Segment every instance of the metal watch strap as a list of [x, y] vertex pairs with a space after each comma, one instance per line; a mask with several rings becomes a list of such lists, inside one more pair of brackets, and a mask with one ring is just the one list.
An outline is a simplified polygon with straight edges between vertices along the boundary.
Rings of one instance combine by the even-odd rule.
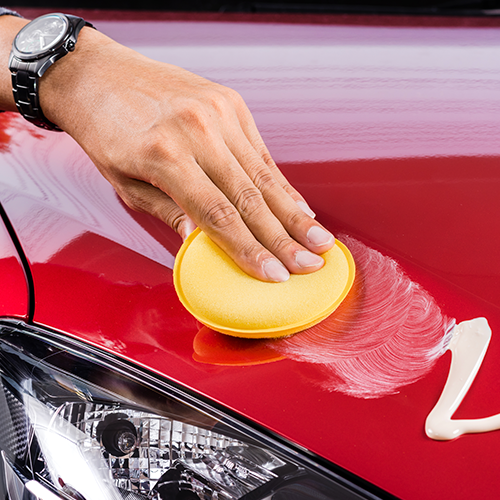
[[59, 127], [48, 120], [44, 115], [40, 107], [38, 89], [38, 78], [35, 74], [35, 70], [36, 62], [24, 62], [14, 58], [12, 62], [11, 75], [13, 91], [17, 108], [20, 113], [29, 121], [39, 127], [55, 131], [63, 131]]

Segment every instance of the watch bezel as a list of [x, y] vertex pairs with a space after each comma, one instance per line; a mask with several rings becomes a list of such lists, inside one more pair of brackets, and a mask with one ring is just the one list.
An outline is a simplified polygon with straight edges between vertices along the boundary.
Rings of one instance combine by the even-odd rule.
[[[64, 14], [56, 13], [51, 13], [39, 17], [26, 25], [19, 31], [14, 40], [12, 48], [13, 55], [21, 61], [34, 61], [47, 56], [57, 51], [67, 40], [71, 32], [71, 24], [68, 19]], [[33, 23], [49, 17], [56, 17], [60, 19], [64, 22], [65, 26], [54, 43], [53, 41], [49, 46], [37, 51], [29, 53], [20, 50], [17, 45], [20, 36], [29, 29], [33, 29]]]

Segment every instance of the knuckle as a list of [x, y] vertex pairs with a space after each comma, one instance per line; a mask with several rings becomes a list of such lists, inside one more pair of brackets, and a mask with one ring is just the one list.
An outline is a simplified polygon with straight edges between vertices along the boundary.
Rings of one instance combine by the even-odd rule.
[[299, 225], [306, 221], [310, 222], [310, 220], [306, 214], [299, 208], [297, 206], [296, 210], [293, 211], [288, 214], [287, 219], [286, 225], [289, 227], [294, 227]]
[[200, 129], [205, 130], [207, 128], [207, 105], [194, 98], [190, 98], [183, 101], [182, 105], [177, 110], [177, 117], [185, 126], [191, 129]]
[[207, 225], [216, 229], [223, 229], [231, 226], [235, 224], [239, 217], [239, 215], [235, 207], [228, 203], [222, 201], [209, 206], [202, 217]]
[[282, 254], [287, 252], [294, 243], [292, 239], [285, 233], [281, 233], [275, 235], [272, 241], [271, 245], [273, 253], [278, 254]]
[[242, 96], [235, 90], [231, 88], [220, 86], [215, 97], [215, 109], [219, 110], [220, 113], [225, 113], [229, 111], [236, 114], [243, 122], [253, 122], [253, 118]]
[[249, 187], [241, 190], [237, 195], [235, 200], [235, 204], [241, 216], [245, 218], [259, 210], [263, 207], [264, 203], [263, 197], [260, 191], [254, 187]]
[[277, 166], [273, 159], [269, 153], [270, 152], [264, 151], [261, 156], [264, 162], [268, 167], [273, 168], [277, 168]]
[[225, 111], [228, 105], [228, 100], [226, 96], [222, 92], [218, 91], [212, 91], [207, 95], [205, 102], [212, 108], [220, 115], [224, 114]]
[[148, 211], [146, 205], [145, 201], [141, 195], [137, 191], [133, 189], [129, 189], [119, 186], [115, 186], [115, 189], [118, 195], [127, 206], [133, 210], [144, 213]]
[[242, 96], [235, 90], [231, 88], [226, 87], [225, 90], [227, 97], [233, 104], [237, 109], [245, 109], [246, 111], [247, 107], [246, 104]]
[[167, 214], [167, 219], [166, 221], [169, 226], [177, 233], [179, 234], [183, 224], [185, 223], [186, 216], [182, 213], [172, 213], [174, 214], [169, 214], [169, 217]]
[[245, 261], [251, 263], [256, 266], [260, 266], [268, 252], [265, 251], [258, 243], [254, 242], [249, 242], [241, 245], [238, 251], [238, 255]]
[[140, 147], [139, 153], [144, 160], [143, 163], [147, 165], [154, 163], [160, 163], [166, 160], [175, 160], [179, 153], [178, 149], [174, 142], [170, 141], [164, 131], [153, 129], [148, 134], [147, 140], [143, 141]]
[[159, 138], [155, 138], [150, 139], [147, 144], [144, 144], [142, 149], [139, 153], [142, 160], [139, 164], [133, 164], [137, 170], [134, 176], [158, 188], [165, 187], [165, 180], [168, 171], [173, 171], [177, 166], [185, 164], [185, 155], [181, 146], [168, 141], [163, 137]]
[[207, 109], [214, 112], [216, 116], [223, 117], [227, 117], [228, 115], [236, 113], [238, 115], [243, 111], [248, 110], [241, 96], [235, 91], [227, 87], [220, 86], [215, 89], [212, 89], [204, 98], [203, 102], [207, 105]]
[[268, 189], [276, 187], [277, 182], [271, 171], [267, 169], [260, 169], [254, 177], [253, 181], [255, 185], [259, 191], [263, 192]]
[[288, 183], [284, 183], [282, 186], [283, 190], [289, 195], [293, 198], [293, 197], [297, 196], [297, 193], [295, 189]]

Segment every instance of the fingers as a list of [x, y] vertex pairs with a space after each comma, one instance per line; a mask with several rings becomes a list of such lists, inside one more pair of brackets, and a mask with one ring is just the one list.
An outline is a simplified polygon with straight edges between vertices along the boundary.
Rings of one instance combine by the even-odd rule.
[[[227, 150], [227, 154], [222, 157], [214, 158], [214, 162], [205, 168], [212, 180], [234, 206], [242, 220], [257, 240], [283, 263], [290, 272], [297, 274], [312, 272], [321, 268], [324, 264], [323, 259], [314, 253], [310, 252], [307, 247], [314, 246], [315, 251], [318, 247], [307, 241], [307, 232], [309, 228], [309, 221], [315, 224], [313, 220], [302, 212], [295, 202], [284, 192], [268, 171], [265, 181], [261, 180], [256, 184], [242, 169], [235, 157]], [[270, 196], [268, 192], [274, 189], [263, 186], [263, 184], [271, 184], [278, 193], [275, 195], [286, 199], [281, 201], [285, 207], [281, 212], [288, 211], [288, 217], [277, 217], [269, 203]], [[264, 169], [268, 169], [257, 157], [255, 153], [254, 161], [261, 163]], [[289, 222], [294, 219], [295, 224]], [[291, 238], [290, 231], [294, 233]], [[297, 226], [303, 225], [302, 229]]]
[[[261, 201], [257, 193], [261, 194], [266, 205], [280, 222], [291, 237], [313, 252], [322, 253], [330, 249], [334, 244], [334, 237], [318, 223], [312, 220], [316, 216], [302, 197], [289, 183], [273, 161], [255, 126], [251, 127], [247, 125], [248, 132], [254, 142], [250, 143], [243, 131], [233, 131], [226, 142], [236, 161], [232, 164], [227, 158], [217, 159], [217, 163], [224, 166], [224, 172], [214, 172], [220, 179], [214, 181], [225, 191], [237, 190], [230, 199], [244, 198], [239, 205], [245, 206], [250, 203], [253, 210], [257, 209], [262, 210]], [[243, 168], [252, 184], [256, 189], [229, 184], [234, 177], [237, 168]], [[243, 210], [242, 217], [256, 235], [251, 222], [251, 215], [248, 210]], [[263, 227], [267, 225], [267, 219], [260, 219], [261, 213], [257, 213], [259, 226], [261, 222]], [[214, 176], [213, 166], [209, 167], [209, 175]], [[203, 159], [208, 164], [213, 157]], [[294, 268], [287, 265], [289, 269], [297, 272]], [[224, 187], [224, 180], [229, 178], [226, 185]], [[267, 246], [270, 250], [274, 252], [274, 248]], [[264, 241], [258, 236], [259, 241]]]
[[[272, 253], [259, 243], [250, 229], [244, 222], [235, 206], [227, 198], [210, 180], [209, 183], [198, 183], [197, 188], [184, 193], [179, 202], [188, 212], [192, 213], [193, 218], [202, 229], [216, 243], [234, 260], [236, 264], [248, 274], [264, 281], [282, 282], [289, 278], [289, 273], [285, 266]], [[201, 204], [199, 200], [204, 200]]]
[[[177, 171], [183, 175], [171, 175], [165, 185], [161, 179], [155, 181], [159, 188], [142, 181], [127, 179], [122, 180], [116, 188], [118, 193], [131, 208], [154, 215], [164, 221], [185, 238], [189, 234], [193, 220], [198, 225], [248, 274], [264, 281], [282, 282], [289, 278], [289, 272], [278, 259], [258, 242], [243, 221], [235, 207], [192, 159], [185, 159], [182, 166], [169, 165], [171, 173]], [[163, 189], [175, 194], [175, 201], [161, 190]], [[186, 216], [186, 212], [191, 214], [191, 219]]]

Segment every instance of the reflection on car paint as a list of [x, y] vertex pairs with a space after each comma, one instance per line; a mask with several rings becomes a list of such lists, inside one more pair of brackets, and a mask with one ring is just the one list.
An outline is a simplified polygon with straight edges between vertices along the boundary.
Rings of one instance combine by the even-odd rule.
[[263, 364], [286, 359], [286, 356], [279, 353], [269, 345], [268, 339], [262, 339], [240, 338], [222, 334], [205, 326], [201, 326], [193, 341], [193, 359], [198, 362], [203, 363], [222, 366], [249, 366]]
[[[90, 231], [137, 252], [169, 268], [173, 267], [174, 258], [136, 219], [118, 198], [110, 184], [103, 182], [101, 175], [83, 151], [75, 145], [74, 141], [67, 135], [42, 132], [25, 122], [23, 118], [12, 113], [2, 113], [0, 117], [0, 150], [8, 152], [2, 156], [2, 175], [0, 181], [0, 195], [3, 203], [17, 206], [21, 215], [17, 220], [15, 229], [23, 235], [23, 244], [28, 255], [36, 255], [37, 262], [46, 262], [68, 241], [74, 241], [83, 234]], [[33, 136], [37, 138], [35, 142], [27, 139]], [[38, 223], [33, 225], [34, 214]], [[72, 220], [74, 224], [68, 224], [68, 219]], [[31, 167], [35, 161], [37, 168]]]
[[[195, 22], [171, 23], [167, 34], [160, 24], [151, 22], [136, 24], [137, 35], [144, 29], [149, 38], [134, 38], [132, 46], [150, 58], [182, 66], [235, 89], [244, 97], [275, 160], [279, 162], [313, 162], [367, 158], [385, 158], [438, 155], [499, 155], [497, 116], [500, 108], [498, 88], [500, 78], [499, 41], [497, 31], [483, 28], [457, 27], [446, 29], [433, 27], [335, 26], [273, 24], [272, 31], [251, 23], [225, 24], [217, 31], [211, 23]], [[114, 37], [124, 37], [115, 24], [102, 22], [98, 28]], [[162, 46], [168, 44], [167, 52]]]

